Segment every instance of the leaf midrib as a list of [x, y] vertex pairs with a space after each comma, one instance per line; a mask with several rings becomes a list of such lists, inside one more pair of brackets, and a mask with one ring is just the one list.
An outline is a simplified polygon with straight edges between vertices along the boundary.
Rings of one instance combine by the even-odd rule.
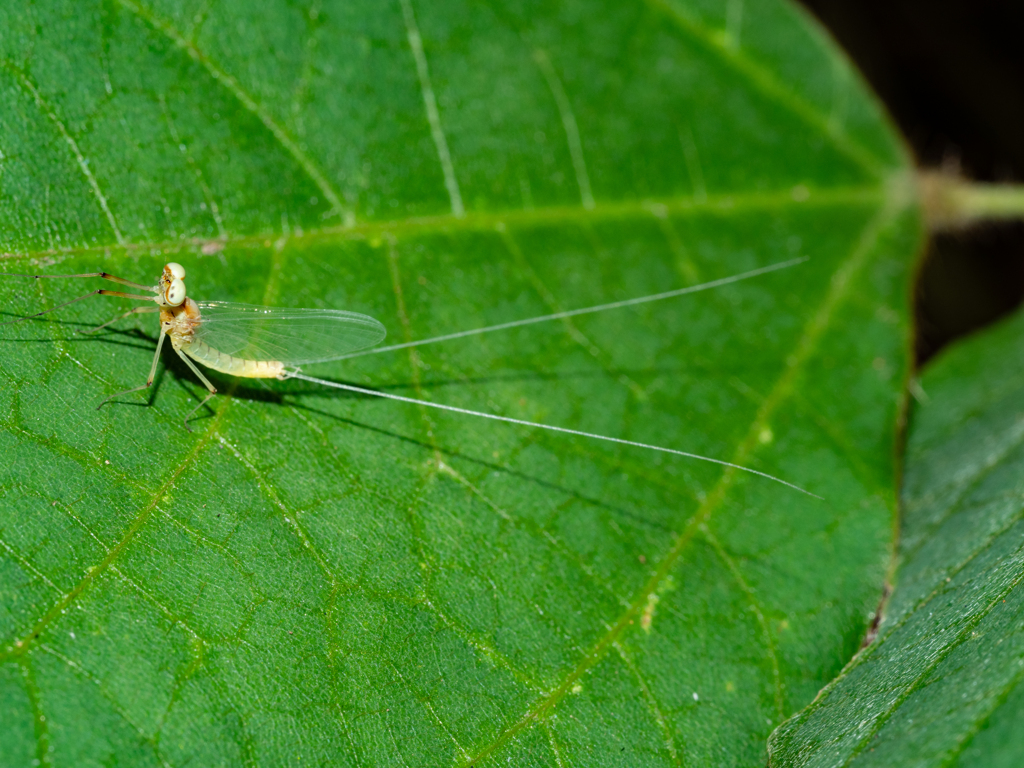
[[[512, 209], [490, 212], [468, 212], [462, 217], [444, 214], [293, 231], [286, 236], [289, 246], [309, 243], [372, 240], [389, 236], [396, 238], [438, 233], [493, 231], [503, 226], [525, 228], [549, 225], [639, 219], [656, 221], [669, 215], [679, 217], [716, 216], [720, 217], [797, 210], [816, 210], [857, 206], [876, 206], [887, 198], [887, 192], [882, 185], [867, 184], [860, 186], [842, 186], [808, 190], [808, 198], [798, 201], [794, 199], [792, 188], [757, 192], [709, 195], [705, 201], [699, 202], [688, 196], [597, 203], [592, 209], [571, 205], [526, 209]], [[149, 252], [173, 253], [206, 247], [223, 248], [268, 248], [284, 234], [280, 232], [266, 232], [223, 238], [190, 238], [174, 241], [129, 242], [44, 250], [0, 253], [0, 260], [80, 256], [94, 254]]]

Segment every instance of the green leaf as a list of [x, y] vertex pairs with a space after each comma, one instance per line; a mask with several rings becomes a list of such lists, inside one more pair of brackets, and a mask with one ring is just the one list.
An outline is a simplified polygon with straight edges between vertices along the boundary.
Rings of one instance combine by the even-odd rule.
[[[722, 466], [346, 394], [307, 383], [211, 378], [222, 392], [185, 432], [181, 422], [205, 391], [168, 351], [152, 393], [125, 395], [96, 412], [103, 398], [142, 383], [151, 359], [157, 324], [140, 315], [93, 339], [74, 332], [112, 317], [119, 303], [97, 298], [0, 332], [0, 753], [3, 765], [284, 765], [565, 765], [758, 764], [770, 729], [808, 702], [855, 651], [871, 619], [890, 552], [894, 495], [893, 437], [907, 363], [907, 273], [921, 236], [902, 149], [877, 106], [827, 39], [785, 2], [515, 3], [71, 2], [44, 1], [0, 6], [0, 231], [6, 272], [103, 270], [146, 283], [171, 259], [185, 264], [192, 297], [352, 310], [377, 316], [398, 342], [663, 291], [806, 255], [804, 265], [685, 298], [308, 369], [308, 373], [405, 395], [690, 451], [773, 474], [822, 496], [824, 501]], [[100, 287], [96, 282], [2, 280], [0, 302], [8, 316], [32, 313]]]
[[1024, 367], [1019, 352], [1024, 313], [1006, 322], [954, 346], [927, 368], [910, 426], [902, 503], [904, 515], [898, 581], [876, 639], [813, 704], [779, 729], [770, 740], [771, 764], [790, 766], [1019, 766], [1024, 758], [1024, 738], [1019, 723], [1024, 697], [1024, 588], [1024, 520], [1021, 498]]

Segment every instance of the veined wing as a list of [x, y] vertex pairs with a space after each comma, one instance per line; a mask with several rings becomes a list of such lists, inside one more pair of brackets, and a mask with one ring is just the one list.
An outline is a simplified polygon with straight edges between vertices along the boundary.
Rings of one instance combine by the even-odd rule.
[[229, 302], [198, 302], [202, 320], [195, 332], [195, 340], [203, 342], [223, 353], [246, 359], [261, 361], [279, 361], [287, 366], [328, 361], [377, 344], [386, 337], [386, 329], [380, 322], [366, 315], [340, 310], [275, 308]]

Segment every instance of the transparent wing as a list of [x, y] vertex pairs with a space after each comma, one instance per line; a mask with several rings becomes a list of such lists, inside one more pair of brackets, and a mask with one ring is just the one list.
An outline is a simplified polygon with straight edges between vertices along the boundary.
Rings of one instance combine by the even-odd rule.
[[279, 361], [286, 365], [296, 365], [328, 361], [377, 344], [385, 338], [386, 330], [380, 322], [366, 315], [337, 310], [275, 308], [227, 302], [197, 302], [203, 319], [194, 337], [223, 353], [246, 359], [262, 361]]

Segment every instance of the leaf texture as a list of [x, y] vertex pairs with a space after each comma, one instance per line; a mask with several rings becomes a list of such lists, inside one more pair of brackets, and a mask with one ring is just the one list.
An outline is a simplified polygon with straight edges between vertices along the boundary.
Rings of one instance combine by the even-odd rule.
[[[723, 467], [350, 395], [298, 381], [259, 383], [210, 374], [221, 393], [186, 432], [180, 422], [206, 390], [168, 353], [152, 393], [103, 398], [143, 382], [156, 336], [151, 316], [131, 318], [93, 338], [74, 333], [116, 314], [99, 297], [0, 332], [0, 765], [76, 765], [750, 765], [763, 762], [768, 732], [810, 701], [858, 647], [876, 605], [892, 542], [894, 431], [907, 364], [907, 275], [920, 238], [919, 217], [902, 179], [909, 163], [885, 118], [829, 41], [786, 2], [425, 3], [45, 1], [0, 6], [0, 234], [4, 272], [102, 270], [147, 283], [169, 259], [184, 263], [194, 299], [351, 310], [381, 319], [394, 343], [664, 291], [807, 255], [805, 265], [689, 297], [411, 350], [310, 367], [307, 373], [420, 398], [705, 454], [774, 474], [824, 497], [824, 502]], [[0, 283], [2, 311], [13, 318], [99, 287], [8, 278]]]
[[776, 732], [772, 740], [773, 765], [1012, 766], [1024, 759], [1020, 715], [1024, 693], [1024, 546], [1021, 497], [1022, 435], [1022, 364], [1018, 353], [1024, 318], [1019, 315], [954, 347], [929, 366], [922, 380], [922, 400], [915, 407], [909, 435], [905, 486], [902, 496], [904, 523], [898, 582], [876, 642], [861, 653], [815, 703]]

